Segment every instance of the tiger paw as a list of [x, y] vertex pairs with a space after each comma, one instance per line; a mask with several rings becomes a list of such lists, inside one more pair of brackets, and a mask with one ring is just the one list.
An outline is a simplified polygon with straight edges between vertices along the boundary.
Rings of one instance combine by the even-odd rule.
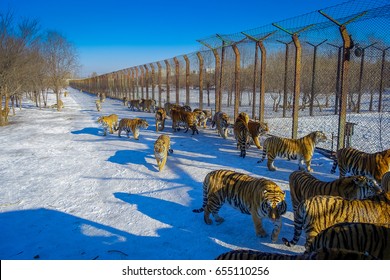
[[219, 217], [215, 218], [215, 220], [217, 224], [218, 225], [219, 225], [225, 221], [222, 217]]
[[256, 231], [256, 235], [261, 238], [265, 238], [269, 236], [268, 235], [264, 229], [257, 229]]
[[285, 238], [282, 238], [282, 242], [287, 246], [290, 247], [294, 244], [290, 244], [292, 243]]

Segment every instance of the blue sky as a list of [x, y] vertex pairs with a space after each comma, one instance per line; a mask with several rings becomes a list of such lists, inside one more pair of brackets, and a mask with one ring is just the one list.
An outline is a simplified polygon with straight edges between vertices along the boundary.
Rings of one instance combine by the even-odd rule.
[[38, 19], [42, 29], [49, 29], [58, 31], [74, 44], [78, 52], [79, 59], [81, 66], [80, 75], [87, 76], [94, 72], [101, 74], [141, 64], [154, 62], [199, 50], [200, 44], [195, 40], [207, 37], [217, 33], [224, 34], [234, 33], [265, 25], [345, 2], [345, 0], [284, 0], [272, 1], [252, 0], [242, 1], [220, 0], [175, 1], [167, 0], [163, 1], [153, 0], [144, 1], [124, 0], [84, 0], [55, 1], [51, 0], [0, 0], [0, 12], [11, 10], [17, 18], [21, 17]]

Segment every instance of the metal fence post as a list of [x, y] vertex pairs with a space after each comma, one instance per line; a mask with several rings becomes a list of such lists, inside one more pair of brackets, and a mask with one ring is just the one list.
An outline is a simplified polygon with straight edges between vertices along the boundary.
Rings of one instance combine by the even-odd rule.
[[179, 104], [180, 101], [179, 100], [180, 82], [180, 78], [179, 73], [180, 68], [179, 62], [177, 58], [178, 57], [174, 57], [173, 59], [175, 64], [175, 82], [176, 100], [176, 104]]
[[166, 65], [166, 102], [169, 103], [170, 103], [170, 74], [171, 70], [170, 69], [170, 65], [168, 60], [164, 60], [164, 61]]
[[204, 60], [200, 52], [197, 52], [197, 56], [199, 61], [199, 107], [202, 111], [203, 107], [203, 74]]
[[149, 81], [148, 82], [149, 78], [149, 71], [147, 66], [146, 64], [144, 65], [145, 71], [145, 81], [146, 95], [146, 99], [149, 99], [149, 85], [148, 87]]
[[154, 63], [150, 63], [151, 70], [151, 74], [152, 90], [152, 99], [155, 100], [155, 68], [153, 64]]
[[190, 62], [187, 56], [188, 55], [185, 55], [183, 56], [186, 64], [186, 76], [185, 80], [186, 94], [186, 99], [185, 103], [186, 105], [190, 105]]
[[350, 51], [353, 46], [352, 41], [347, 31], [346, 26], [347, 24], [364, 15], [367, 12], [364, 12], [348, 20], [346, 23], [342, 24], [320, 10], [319, 13], [321, 14], [334, 23], [339, 26], [339, 30], [343, 41], [343, 46], [342, 65], [341, 74], [340, 95], [341, 93], [340, 104], [339, 120], [338, 129], [338, 141], [337, 150], [338, 150], [344, 147], [345, 137], [346, 115], [347, 102], [348, 88], [348, 75], [350, 55]]
[[162, 95], [162, 67], [160, 63], [161, 62], [157, 62], [158, 70], [158, 103], [160, 108], [162, 107], [161, 103]]

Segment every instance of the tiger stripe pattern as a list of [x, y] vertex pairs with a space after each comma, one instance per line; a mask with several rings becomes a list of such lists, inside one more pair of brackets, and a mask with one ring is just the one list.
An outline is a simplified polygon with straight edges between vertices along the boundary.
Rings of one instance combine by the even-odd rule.
[[222, 223], [225, 220], [217, 214], [225, 202], [229, 203], [234, 208], [239, 210], [245, 214], [251, 215], [257, 236], [262, 237], [268, 237], [267, 233], [263, 228], [262, 221], [265, 217], [272, 220], [274, 224], [274, 228], [272, 234], [271, 239], [274, 243], [278, 238], [282, 225], [281, 216], [286, 213], [287, 207], [285, 199], [285, 192], [276, 184], [273, 181], [262, 178], [257, 178], [247, 175], [229, 170], [216, 170], [207, 174], [203, 182], [203, 203], [201, 209], [194, 209], [193, 212], [198, 213], [204, 212], [204, 222], [209, 225], [213, 223], [210, 217], [210, 213], [218, 224]]
[[383, 176], [381, 182], [381, 186], [384, 192], [390, 192], [390, 172], [386, 172]]
[[199, 132], [196, 126], [196, 113], [173, 108], [171, 108], [172, 127], [173, 131], [177, 131], [180, 130], [180, 124], [183, 124], [186, 134], [188, 131], [190, 127], [193, 133], [191, 134], [194, 135], [195, 131], [198, 135], [200, 133]]
[[190, 128], [192, 131], [192, 135], [194, 135], [195, 131], [198, 135], [199, 133], [199, 132], [197, 128], [197, 113], [194, 112], [181, 110], [180, 113], [180, 118], [182, 123], [184, 123], [185, 129], [185, 131], [183, 132], [187, 133]]
[[156, 132], [164, 130], [165, 126], [166, 116], [167, 118], [166, 112], [164, 108], [160, 108], [156, 111], [155, 115], [156, 127]]
[[345, 176], [348, 173], [355, 175], [367, 176], [375, 179], [378, 184], [381, 184], [381, 180], [383, 176], [386, 172], [390, 171], [390, 149], [379, 152], [373, 153], [367, 153], [350, 147], [338, 150], [331, 171], [332, 175], [335, 172], [338, 165], [340, 173], [340, 178]]
[[207, 116], [205, 112], [203, 110], [199, 109], [194, 109], [193, 111], [196, 115], [197, 126], [201, 127], [206, 128], [207, 120]]
[[253, 142], [258, 149], [262, 149], [263, 147], [261, 146], [259, 138], [264, 135], [268, 133], [269, 133], [269, 128], [267, 123], [257, 121], [249, 120], [248, 125], [249, 133], [251, 137], [251, 141], [253, 141]]
[[366, 252], [370, 255], [378, 259], [386, 260], [390, 260], [390, 224], [351, 223], [341, 223], [332, 226], [320, 232], [313, 240], [309, 247], [308, 251], [314, 251], [322, 247], [338, 249], [347, 249], [362, 252]]
[[215, 127], [216, 126], [218, 133], [222, 138], [226, 139], [228, 135], [229, 120], [230, 120], [229, 116], [226, 113], [222, 112], [218, 112], [214, 114], [211, 127]]
[[128, 138], [130, 137], [129, 135], [130, 131], [132, 132], [135, 140], [139, 140], [139, 136], [140, 128], [148, 129], [148, 123], [146, 120], [138, 118], [132, 119], [130, 119], [124, 118], [120, 120], [118, 128], [118, 136], [121, 137], [121, 131], [125, 131]]
[[383, 193], [366, 199], [360, 200], [348, 200], [341, 197], [333, 196], [316, 196], [308, 199], [300, 204], [294, 214], [294, 234], [293, 238], [290, 242], [285, 238], [282, 239], [286, 246], [294, 246], [299, 240], [303, 229], [306, 234], [306, 241], [305, 246], [307, 250], [310, 244], [317, 235], [323, 230], [338, 223], [347, 222], [390, 224], [390, 193]]
[[327, 182], [319, 180], [309, 173], [302, 171], [295, 171], [289, 175], [290, 194], [294, 212], [300, 203], [309, 198], [318, 195], [323, 195], [340, 196], [346, 199], [364, 199], [373, 196], [382, 192], [382, 189], [377, 187], [374, 181], [364, 176], [360, 176], [360, 175], [342, 178]]
[[263, 161], [267, 155], [267, 166], [270, 171], [275, 171], [274, 161], [277, 156], [286, 158], [291, 159], [298, 159], [299, 169], [305, 171], [304, 164], [305, 162], [308, 172], [312, 172], [311, 163], [312, 158], [316, 145], [321, 142], [325, 142], [327, 139], [326, 135], [321, 131], [315, 131], [301, 138], [297, 139], [284, 138], [275, 136], [272, 136], [266, 139], [264, 142], [262, 157], [258, 162], [259, 163]]
[[274, 253], [264, 252], [252, 250], [235, 250], [219, 255], [215, 260], [373, 260], [378, 259], [364, 252], [360, 252], [352, 250], [342, 249], [325, 248], [321, 248], [316, 251], [309, 252], [305, 252], [302, 254], [293, 255], [278, 253]]
[[235, 138], [237, 142], [237, 146], [240, 150], [240, 157], [245, 158], [246, 154], [246, 150], [248, 146], [249, 129], [248, 128], [249, 117], [246, 112], [241, 112], [236, 119], [234, 125], [233, 129]]
[[104, 132], [104, 136], [108, 135], [107, 134], [108, 129], [109, 131], [109, 133], [112, 134], [117, 130], [118, 126], [118, 117], [116, 114], [112, 114], [108, 116], [102, 116], [98, 118], [97, 122], [101, 124], [103, 127]]
[[135, 111], [136, 108], [138, 112], [139, 110], [140, 112], [140, 104], [141, 100], [137, 99], [132, 99], [134, 100], [130, 100], [128, 103], [128, 108], [133, 111]]
[[160, 135], [155, 142], [154, 147], [154, 152], [157, 163], [160, 172], [163, 169], [166, 163], [167, 159], [169, 153], [173, 153], [173, 151], [171, 148], [170, 141], [170, 137], [167, 135]]
[[141, 99], [139, 103], [139, 107], [141, 111], [154, 112], [156, 111], [156, 101], [153, 99]]

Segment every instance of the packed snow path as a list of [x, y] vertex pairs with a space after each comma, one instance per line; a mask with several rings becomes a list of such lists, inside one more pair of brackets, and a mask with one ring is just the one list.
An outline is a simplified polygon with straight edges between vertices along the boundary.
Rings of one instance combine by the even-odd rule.
[[[101, 112], [97, 112], [95, 105], [96, 96], [69, 89], [69, 96], [63, 98], [65, 108], [60, 112], [50, 108], [38, 109], [32, 102], [24, 101], [22, 110], [10, 118], [10, 125], [1, 128], [0, 141], [3, 147], [0, 159], [0, 225], [0, 259], [160, 259], [213, 259], [220, 254], [233, 249], [244, 248], [271, 252], [294, 253], [303, 251], [304, 236], [299, 242], [300, 246], [289, 248], [280, 242], [282, 237], [291, 238], [293, 233], [292, 215], [288, 184], [288, 175], [297, 168], [297, 162], [278, 158], [274, 164], [279, 168], [277, 172], [268, 172], [266, 162], [256, 163], [262, 152], [251, 146], [245, 159], [240, 158], [233, 135], [223, 140], [212, 128], [200, 129], [199, 135], [172, 131], [170, 119], [166, 124], [165, 131], [156, 133], [153, 113], [131, 111], [118, 100], [106, 99]], [[217, 169], [229, 169], [255, 176], [269, 178], [281, 186], [287, 192], [288, 213], [284, 216], [282, 230], [277, 243], [271, 243], [270, 237], [264, 238], [256, 237], [251, 217], [240, 213], [226, 204], [219, 212], [226, 221], [220, 225], [205, 225], [202, 214], [195, 214], [191, 210], [202, 206], [202, 182], [207, 173]], [[119, 118], [143, 117], [150, 123], [147, 130], [141, 129], [139, 141], [116, 134], [104, 136], [102, 128], [96, 121], [100, 115], [118, 114]], [[153, 144], [161, 133], [169, 134], [174, 152], [170, 155], [163, 171], [159, 173], [153, 152]], [[335, 179], [337, 175], [330, 175], [331, 161], [319, 154], [315, 154], [312, 166], [316, 177], [325, 180]], [[269, 234], [272, 230], [272, 224], [266, 220], [265, 227]], [[56, 102], [52, 93], [49, 97], [49, 105]]]

